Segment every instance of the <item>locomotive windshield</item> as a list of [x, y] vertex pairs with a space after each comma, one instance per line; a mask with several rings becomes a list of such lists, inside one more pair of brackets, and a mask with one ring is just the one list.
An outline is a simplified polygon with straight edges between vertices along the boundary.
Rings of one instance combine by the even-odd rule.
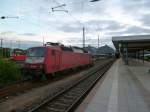
[[25, 55], [26, 53], [27, 52], [21, 49], [14, 49], [12, 52], [12, 54], [14, 54], [18, 56], [21, 55]]
[[27, 56], [30, 57], [44, 57], [45, 52], [45, 48], [39, 47], [35, 47], [37, 48], [30, 48], [28, 51]]

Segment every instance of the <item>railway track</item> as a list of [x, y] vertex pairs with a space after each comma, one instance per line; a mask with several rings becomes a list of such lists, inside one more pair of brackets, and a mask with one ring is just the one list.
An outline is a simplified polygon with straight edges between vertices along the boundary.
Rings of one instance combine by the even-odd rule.
[[[2, 102], [9, 98], [10, 97], [18, 96], [19, 95], [25, 93], [31, 89], [43, 86], [48, 84], [62, 79], [66, 77], [71, 76], [70, 71], [69, 73], [65, 73], [65, 75], [61, 76], [61, 77], [50, 80], [44, 81], [45, 82], [41, 81], [37, 81], [36, 79], [36, 81], [29, 79], [29, 78], [14, 82], [7, 85], [3, 86], [0, 87], [0, 102]], [[71, 72], [73, 74], [81, 71], [82, 70], [79, 70]], [[106, 61], [107, 60], [101, 60], [101, 64]], [[85, 70], [84, 68], [83, 70]]]
[[29, 82], [30, 84], [32, 80], [28, 79], [24, 79], [24, 80], [17, 81], [13, 83], [11, 83], [7, 85], [0, 88], [0, 99], [4, 98], [5, 97], [9, 96], [9, 94], [11, 94], [12, 92], [12, 94], [17, 91], [19, 90], [23, 90], [24, 86], [29, 85]]
[[65, 89], [61, 91], [52, 97], [46, 100], [45, 100], [40, 104], [39, 104], [33, 108], [27, 109], [23, 111], [26, 112], [72, 112], [79, 104], [83, 99], [96, 83], [103, 75], [108, 69], [114, 61], [115, 60], [112, 60], [100, 66], [93, 70], [84, 77], [80, 79], [80, 80], [73, 84], [69, 86]]
[[18, 96], [19, 95], [25, 93], [34, 88], [36, 88], [47, 85], [48, 84], [52, 83], [56, 81], [58, 81], [67, 77], [71, 76], [76, 73], [86, 70], [88, 68], [85, 68], [81, 70], [72, 71], [70, 75], [70, 72], [68, 72], [61, 76], [57, 77], [56, 77], [53, 79], [49, 79], [45, 81], [35, 80], [30, 79], [26, 79], [14, 82], [9, 84], [2, 87], [0, 87], [0, 102], [6, 101], [4, 100], [7, 99], [10, 97]]

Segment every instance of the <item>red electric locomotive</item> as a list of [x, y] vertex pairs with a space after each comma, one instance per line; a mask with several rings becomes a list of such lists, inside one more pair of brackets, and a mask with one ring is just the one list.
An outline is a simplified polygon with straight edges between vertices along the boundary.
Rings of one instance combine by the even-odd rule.
[[25, 61], [26, 57], [26, 51], [21, 49], [13, 49], [11, 56], [11, 59], [14, 61]]
[[82, 66], [89, 65], [92, 63], [92, 59], [90, 54], [87, 53], [87, 52], [80, 48], [76, 47], [67, 47], [63, 45], [56, 43], [46, 42], [48, 43], [44, 45], [46, 46], [35, 47], [31, 47], [33, 48], [28, 49], [27, 53], [27, 57], [25, 63], [25, 71], [29, 72], [31, 72], [27, 74], [32, 74], [32, 76], [38, 76], [42, 74], [47, 75], [48, 75], [61, 71], [68, 69], [77, 67]]

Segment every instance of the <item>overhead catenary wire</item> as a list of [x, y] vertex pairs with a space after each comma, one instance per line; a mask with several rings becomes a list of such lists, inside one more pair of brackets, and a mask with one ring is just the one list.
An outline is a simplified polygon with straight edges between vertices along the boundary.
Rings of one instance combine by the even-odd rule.
[[[84, 1], [84, 3], [93, 2], [97, 2], [102, 0], [82, 0], [83, 3]], [[81, 2], [81, 1], [73, 1], [75, 2], [67, 2], [67, 5], [74, 4], [80, 4]]]
[[[86, 31], [89, 30], [89, 31], [93, 30], [95, 33], [95, 30], [93, 29], [95, 29], [93, 25], [92, 28], [90, 28], [79, 20], [79, 19], [72, 15], [73, 14], [69, 11], [66, 13], [71, 16], [74, 20], [75, 21], [83, 27], [83, 26], [86, 27]], [[28, 23], [30, 23], [37, 27], [39, 29], [41, 29], [41, 25], [39, 21], [38, 23], [34, 21], [30, 21], [29, 18], [25, 18], [21, 17], [22, 20], [24, 21], [24, 20]], [[75, 4], [80, 3], [82, 3], [78, 1], [73, 3], [77, 3]], [[83, 5], [85, 3], [89, 1], [85, 1], [85, 2], [83, 0]], [[84, 14], [84, 8], [83, 6], [83, 10], [82, 14]], [[59, 3], [55, 0], [52, 1], [56, 1], [55, 4], [57, 2], [58, 5]], [[71, 3], [67, 3], [67, 5], [69, 4], [73, 4]], [[46, 29], [47, 29], [47, 28], [46, 27]]]
[[[93, 30], [91, 31], [96, 32], [96, 38], [98, 34], [99, 36], [99, 34], [96, 27], [94, 26], [91, 27], [93, 28], [90, 28], [86, 25], [83, 23], [78, 19], [71, 14], [70, 11], [67, 12], [68, 14], [69, 15], [79, 24], [83, 27], [83, 30], [85, 26], [87, 28], [85, 29], [90, 31]], [[52, 0], [59, 6], [60, 6], [62, 5], [55, 0]], [[82, 8], [82, 18], [83, 20], [84, 7], [83, 7]], [[84, 3], [86, 2], [80, 2], [82, 1], [76, 3], [81, 3], [82, 5], [83, 6], [84, 6]], [[60, 7], [64, 10], [67, 10], [63, 7]], [[72, 3], [67, 3], [65, 6], [69, 4], [70, 4]], [[88, 2], [90, 1], [85, 1]], [[89, 26], [89, 23], [88, 24]], [[84, 41], [85, 41], [85, 40], [84, 39]]]
[[[88, 1], [90, 0], [87, 0], [83, 1], [71, 2], [64, 5], [66, 6], [70, 4], [74, 4], [72, 3], [80, 4], [78, 3], [82, 4], [83, 8], [82, 6], [82, 17], [83, 17], [84, 13], [84, 3], [87, 3], [92, 1], [94, 0]], [[89, 27], [87, 26], [74, 16], [69, 12], [71, 11], [66, 12], [69, 14], [67, 15], [70, 15], [75, 21], [81, 25], [82, 25], [83, 28], [83, 26], [87, 28]], [[55, 0], [52, 0], [59, 6], [60, 6], [62, 5]], [[95, 27], [91, 28], [91, 30], [95, 31], [97, 30], [93, 30], [98, 28], [93, 28]], [[60, 7], [65, 10], [67, 10], [63, 7]], [[99, 1], [101, 0], [97, 0]], [[63, 2], [63, 4], [64, 4], [64, 3]], [[83, 19], [83, 18], [82, 18], [82, 19]]]
[[[75, 17], [68, 11], [67, 14], [71, 16], [75, 21], [81, 25], [82, 25], [83, 28], [84, 24], [79, 21], [81, 20], [79, 20]], [[55, 0], [53, 0], [56, 4], [60, 6], [62, 4], [59, 3]], [[63, 7], [60, 7], [65, 10], [67, 10]]]

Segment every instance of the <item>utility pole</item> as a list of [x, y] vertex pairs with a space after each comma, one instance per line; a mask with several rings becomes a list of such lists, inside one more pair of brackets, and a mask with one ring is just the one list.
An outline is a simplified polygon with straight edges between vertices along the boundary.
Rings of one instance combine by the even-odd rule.
[[45, 43], [44, 39], [44, 35], [43, 38], [43, 46], [45, 45], [44, 42]]
[[12, 50], [12, 40], [10, 40], [10, 47]]
[[20, 40], [18, 40], [18, 48], [20, 48]]
[[83, 48], [85, 48], [85, 28], [83, 26]]
[[3, 46], [3, 39], [1, 37], [1, 49]]
[[99, 34], [98, 36], [98, 49], [99, 47]]

